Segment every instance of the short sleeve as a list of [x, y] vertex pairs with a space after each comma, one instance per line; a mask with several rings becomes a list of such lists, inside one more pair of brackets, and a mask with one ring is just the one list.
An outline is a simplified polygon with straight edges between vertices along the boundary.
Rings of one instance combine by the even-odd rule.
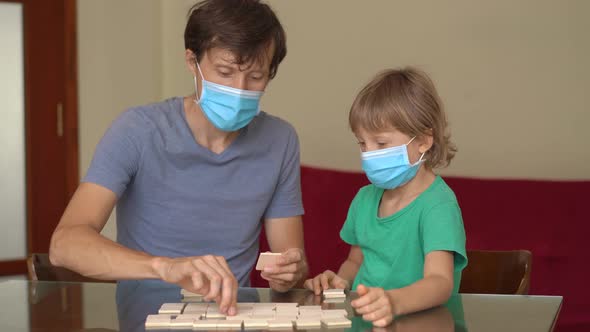
[[358, 203], [362, 194], [360, 190], [356, 195], [351, 204], [348, 211], [347, 217], [343, 226], [340, 232], [340, 236], [343, 241], [351, 245], [358, 245], [358, 241], [356, 233], [357, 209]]
[[96, 147], [92, 161], [87, 173], [81, 182], [88, 182], [97, 184], [106, 188], [114, 192], [118, 198], [121, 196], [134, 176], [138, 169], [141, 153], [141, 133], [146, 127], [140, 123], [140, 116], [133, 111], [129, 110], [120, 115], [106, 132]]
[[301, 193], [300, 174], [300, 153], [298, 137], [293, 127], [289, 126], [289, 134], [286, 148], [279, 176], [278, 183], [270, 203], [264, 215], [264, 219], [282, 218], [302, 215], [304, 213]]
[[425, 216], [421, 219], [421, 231], [424, 256], [433, 251], [449, 251], [454, 253], [454, 267], [455, 271], [460, 271], [467, 265], [467, 261], [465, 245], [466, 238], [460, 208], [456, 202], [450, 202], [437, 205], [426, 212]]

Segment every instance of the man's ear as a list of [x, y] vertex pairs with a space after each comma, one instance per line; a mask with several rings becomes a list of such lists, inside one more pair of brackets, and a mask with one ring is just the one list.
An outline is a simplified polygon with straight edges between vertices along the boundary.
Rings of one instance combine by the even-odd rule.
[[186, 48], [185, 53], [185, 63], [187, 67], [187, 69], [191, 72], [192, 76], [197, 76], [198, 70], [196, 66], [196, 57], [195, 53], [191, 50]]

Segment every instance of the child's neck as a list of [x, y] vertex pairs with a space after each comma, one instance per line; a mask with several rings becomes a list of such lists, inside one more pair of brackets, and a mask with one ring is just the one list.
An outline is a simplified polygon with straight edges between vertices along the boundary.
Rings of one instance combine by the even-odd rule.
[[385, 190], [381, 199], [379, 206], [379, 211], [378, 213], [379, 217], [384, 217], [392, 215], [407, 206], [413, 201], [433, 183], [436, 177], [433, 171], [422, 165], [418, 171], [415, 177], [406, 184], [400, 187], [393, 189]]

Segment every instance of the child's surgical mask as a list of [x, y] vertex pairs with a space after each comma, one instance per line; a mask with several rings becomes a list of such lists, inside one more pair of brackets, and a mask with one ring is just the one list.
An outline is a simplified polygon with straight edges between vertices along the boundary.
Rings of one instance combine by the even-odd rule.
[[425, 153], [423, 153], [418, 161], [414, 164], [410, 164], [407, 147], [415, 138], [414, 136], [407, 144], [373, 151], [364, 152], [361, 154], [362, 162], [362, 167], [371, 183], [380, 188], [385, 189], [393, 189], [401, 186], [405, 184], [415, 177], [420, 166], [424, 162], [423, 157]]

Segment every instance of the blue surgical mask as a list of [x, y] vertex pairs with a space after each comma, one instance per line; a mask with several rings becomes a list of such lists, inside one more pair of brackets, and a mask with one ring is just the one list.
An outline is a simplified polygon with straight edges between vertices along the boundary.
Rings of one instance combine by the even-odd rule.
[[383, 189], [393, 189], [404, 185], [415, 177], [420, 166], [423, 162], [424, 152], [416, 163], [412, 164], [410, 163], [407, 150], [407, 146], [416, 138], [414, 137], [406, 144], [389, 148], [366, 152], [361, 153], [362, 163], [362, 167], [370, 181], [376, 186]]
[[[260, 99], [264, 92], [260, 91], [242, 90], [223, 85], [218, 84], [205, 80], [198, 63], [196, 64], [202, 78], [202, 88], [200, 98], [195, 100], [211, 123], [220, 130], [229, 132], [238, 130], [249, 124], [260, 111], [259, 105]], [[198, 96], [197, 80], [196, 75], [194, 78], [195, 90]]]

